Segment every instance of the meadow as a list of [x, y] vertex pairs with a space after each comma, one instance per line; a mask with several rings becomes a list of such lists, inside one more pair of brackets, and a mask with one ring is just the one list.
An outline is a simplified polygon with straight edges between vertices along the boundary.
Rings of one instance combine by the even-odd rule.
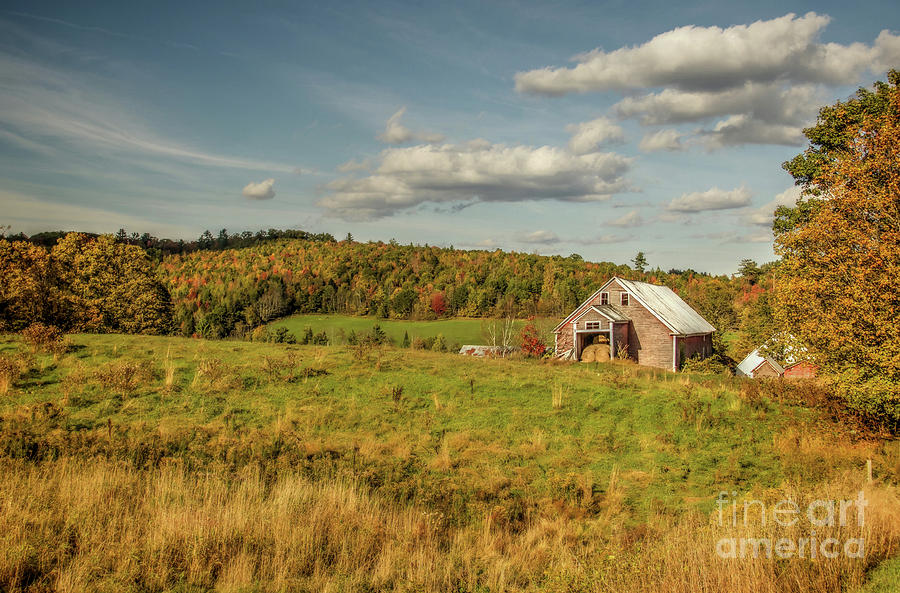
[[[10, 591], [654, 591], [856, 591], [873, 568], [870, 592], [895, 583], [896, 561], [879, 564], [900, 552], [900, 444], [835, 412], [815, 385], [760, 384], [724, 377], [668, 373], [624, 363], [574, 364], [522, 359], [475, 359], [448, 354], [379, 347], [331, 347], [119, 335], [73, 335], [68, 351], [32, 352], [15, 336], [0, 338], [0, 560], [0, 589]], [[852, 498], [861, 489], [870, 501], [864, 527], [820, 529], [819, 537], [866, 537], [866, 559], [802, 560], [751, 558], [724, 560], [714, 553], [720, 537], [782, 535], [775, 525], [723, 526], [716, 523], [716, 497], [721, 490], [765, 501]], [[872, 461], [873, 481], [866, 477], [866, 461]]]
[[[432, 338], [442, 335], [448, 345], [487, 344], [487, 340], [482, 327], [487, 323], [497, 322], [493, 320], [462, 318], [417, 321], [409, 320], [383, 319], [333, 314], [326, 315], [295, 315], [273, 322], [268, 326], [271, 332], [283, 326], [297, 337], [301, 337], [308, 327], [315, 333], [326, 332], [331, 343], [341, 344], [346, 342], [346, 336], [353, 332], [359, 335], [370, 334], [374, 325], [379, 325], [395, 345], [402, 344], [404, 334], [408, 335], [410, 340]], [[515, 320], [514, 324], [516, 337], [525, 322]]]

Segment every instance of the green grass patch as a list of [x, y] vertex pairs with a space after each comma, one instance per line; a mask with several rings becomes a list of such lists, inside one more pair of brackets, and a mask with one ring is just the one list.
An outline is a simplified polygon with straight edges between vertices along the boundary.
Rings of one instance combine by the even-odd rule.
[[[359, 335], [371, 333], [373, 326], [378, 324], [395, 344], [399, 345], [402, 341], [405, 332], [409, 334], [410, 341], [418, 337], [423, 339], [443, 335], [447, 345], [480, 344], [489, 343], [483, 333], [483, 325], [493, 320], [488, 320], [463, 318], [428, 321], [391, 320], [368, 317], [359, 317], [340, 315], [296, 315], [273, 322], [269, 325], [270, 331], [284, 326], [299, 339], [308, 326], [315, 334], [325, 330], [332, 343], [343, 343], [346, 336], [352, 331]], [[516, 337], [524, 324], [524, 321], [515, 321]]]

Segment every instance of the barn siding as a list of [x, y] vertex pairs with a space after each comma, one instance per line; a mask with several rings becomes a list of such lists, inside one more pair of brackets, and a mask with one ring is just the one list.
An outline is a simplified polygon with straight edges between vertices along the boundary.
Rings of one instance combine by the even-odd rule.
[[780, 374], [768, 361], [764, 361], [761, 365], [754, 370], [753, 374], [753, 378], [776, 378], [780, 376]]
[[784, 377], [791, 380], [798, 379], [816, 378], [818, 367], [810, 362], [808, 361], [802, 361], [786, 368], [784, 372]]
[[710, 333], [706, 335], [685, 337], [678, 340], [679, 363], [679, 367], [687, 360], [696, 355], [703, 357], [708, 356], [712, 351], [712, 337]]

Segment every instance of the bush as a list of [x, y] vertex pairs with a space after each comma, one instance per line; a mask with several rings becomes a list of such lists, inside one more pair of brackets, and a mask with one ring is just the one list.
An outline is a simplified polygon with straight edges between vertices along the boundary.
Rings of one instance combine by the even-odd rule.
[[268, 342], [270, 339], [270, 335], [266, 327], [267, 326], [259, 326], [254, 329], [251, 334], [251, 340], [254, 342]]
[[715, 374], [732, 375], [731, 369], [726, 358], [718, 354], [714, 354], [704, 359], [698, 356], [692, 357], [684, 361], [681, 369], [683, 372], [703, 374]]
[[94, 378], [106, 389], [123, 397], [130, 394], [143, 384], [149, 383], [154, 377], [154, 372], [148, 360], [141, 362], [116, 362], [110, 363], [94, 371]]
[[421, 337], [417, 336], [411, 340], [411, 348], [415, 350], [422, 350], [426, 349], [425, 341]]
[[442, 334], [438, 334], [434, 339], [431, 349], [436, 352], [447, 352], [447, 347], [446, 342]]
[[12, 356], [5, 354], [0, 354], [0, 395], [5, 395], [9, 390], [23, 374], [29, 365], [23, 356]]
[[69, 345], [63, 333], [56, 326], [39, 323], [33, 323], [21, 333], [24, 342], [30, 346], [33, 352], [43, 352], [58, 355], [64, 353], [68, 350]]
[[271, 340], [276, 343], [296, 344], [297, 340], [295, 336], [285, 327], [280, 327], [276, 329], [274, 336]]

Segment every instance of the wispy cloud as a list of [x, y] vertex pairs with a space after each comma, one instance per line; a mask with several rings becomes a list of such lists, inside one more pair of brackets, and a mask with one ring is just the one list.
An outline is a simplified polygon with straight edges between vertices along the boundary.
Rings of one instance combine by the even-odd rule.
[[122, 158], [129, 155], [133, 158], [159, 158], [202, 166], [293, 173], [299, 172], [296, 165], [244, 158], [198, 149], [160, 135], [128, 104], [103, 90], [105, 81], [97, 75], [60, 70], [36, 58], [16, 55], [0, 48], [0, 102], [4, 107], [0, 112], [0, 126], [5, 132], [1, 138], [34, 149], [50, 145], [78, 153], [88, 149]]

